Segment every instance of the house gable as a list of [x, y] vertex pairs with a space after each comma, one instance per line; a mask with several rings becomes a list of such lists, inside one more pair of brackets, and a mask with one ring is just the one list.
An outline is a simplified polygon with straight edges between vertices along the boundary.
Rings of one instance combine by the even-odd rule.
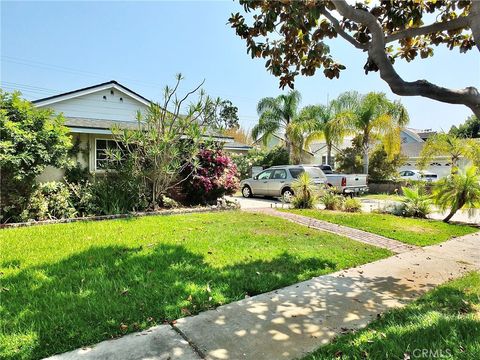
[[144, 113], [150, 104], [150, 101], [141, 96], [118, 83], [114, 81], [100, 84], [86, 88], [34, 101], [34, 105], [39, 108], [46, 107], [53, 109], [57, 113], [62, 113], [66, 118], [99, 119], [110, 121], [131, 122], [136, 122], [137, 111]]

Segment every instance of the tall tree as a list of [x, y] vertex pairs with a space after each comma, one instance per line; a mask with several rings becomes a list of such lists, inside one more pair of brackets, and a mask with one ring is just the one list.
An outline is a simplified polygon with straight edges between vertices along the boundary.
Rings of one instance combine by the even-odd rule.
[[349, 111], [353, 113], [351, 124], [352, 130], [356, 132], [360, 135], [363, 160], [364, 173], [368, 175], [369, 163], [369, 154], [374, 145], [380, 141], [387, 155], [390, 160], [400, 152], [400, 131], [409, 121], [408, 113], [401, 103], [397, 101], [389, 101], [385, 94], [372, 92], [365, 95], [361, 95], [356, 92], [347, 92], [340, 95], [339, 99]]
[[267, 97], [260, 100], [257, 106], [257, 111], [259, 115], [259, 123], [252, 128], [252, 137], [256, 140], [260, 137], [262, 137], [265, 145], [273, 134], [282, 133], [284, 134], [287, 151], [291, 154], [292, 150], [291, 140], [289, 139], [287, 129], [289, 125], [297, 115], [299, 104], [301, 100], [301, 96], [299, 92], [294, 89], [287, 94], [282, 94], [275, 98], [271, 97]]
[[458, 137], [465, 138], [480, 138], [480, 118], [473, 115], [468, 117], [466, 121], [462, 124], [457, 127], [453, 125], [448, 133]]
[[[446, 103], [465, 105], [473, 111], [476, 116], [480, 118], [480, 91], [472, 86], [461, 89], [451, 89], [434, 84], [426, 80], [406, 81], [396, 71], [394, 65], [397, 59], [403, 59], [410, 62], [419, 56], [423, 59], [434, 55], [434, 46], [443, 45], [451, 50], [456, 48], [465, 53], [475, 47], [480, 51], [480, 1], [475, 0], [367, 1], [348, 2], [343, 0], [281, 1], [260, 1], [238, 0], [246, 12], [254, 12], [253, 16], [246, 17], [238, 13], [231, 15], [229, 22], [239, 36], [246, 41], [247, 51], [251, 56], [265, 58], [267, 71], [280, 78], [280, 88], [287, 86], [292, 88], [297, 75], [312, 76], [322, 67], [324, 75], [331, 79], [339, 77], [345, 66], [334, 59], [327, 43], [333, 39], [341, 38], [366, 55], [365, 72], [378, 71], [382, 80], [388, 84], [392, 92], [401, 96], [420, 96]], [[453, 62], [451, 70], [455, 70]]]

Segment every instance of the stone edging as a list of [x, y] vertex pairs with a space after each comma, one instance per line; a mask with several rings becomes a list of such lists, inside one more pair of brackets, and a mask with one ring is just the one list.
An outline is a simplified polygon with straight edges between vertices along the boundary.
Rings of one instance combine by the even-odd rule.
[[235, 207], [214, 206], [209, 206], [189, 208], [184, 208], [144, 212], [135, 212], [124, 214], [105, 215], [81, 217], [62, 219], [58, 219], [17, 223], [12, 223], [0, 224], [0, 229], [5, 228], [14, 228], [41, 225], [56, 224], [89, 221], [98, 221], [128, 218], [150, 216], [161, 216], [181, 214], [197, 213], [221, 211], [228, 211], [238, 209]]

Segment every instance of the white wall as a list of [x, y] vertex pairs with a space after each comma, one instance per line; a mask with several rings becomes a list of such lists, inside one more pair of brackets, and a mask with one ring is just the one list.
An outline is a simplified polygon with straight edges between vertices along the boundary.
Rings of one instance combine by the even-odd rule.
[[[144, 112], [147, 108], [147, 106], [132, 98], [126, 94], [116, 89], [112, 88], [89, 94], [47, 105], [45, 107], [51, 108], [57, 113], [63, 113], [64, 116], [69, 117], [87, 118], [118, 121], [136, 121], [136, 115], [138, 110]], [[106, 100], [102, 99], [105, 95]], [[113, 90], [113, 96], [111, 93]]]

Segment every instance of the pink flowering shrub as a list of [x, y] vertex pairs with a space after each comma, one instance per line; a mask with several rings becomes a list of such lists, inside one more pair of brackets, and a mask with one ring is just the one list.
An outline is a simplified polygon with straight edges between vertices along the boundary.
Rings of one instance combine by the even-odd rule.
[[239, 184], [237, 167], [233, 162], [222, 150], [216, 149], [201, 149], [197, 157], [197, 163], [194, 165], [192, 164], [186, 169], [187, 173], [191, 173], [187, 180], [183, 182], [183, 188], [186, 196], [186, 200], [190, 203], [215, 203], [218, 198], [224, 195], [232, 194], [238, 190]]

